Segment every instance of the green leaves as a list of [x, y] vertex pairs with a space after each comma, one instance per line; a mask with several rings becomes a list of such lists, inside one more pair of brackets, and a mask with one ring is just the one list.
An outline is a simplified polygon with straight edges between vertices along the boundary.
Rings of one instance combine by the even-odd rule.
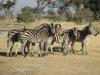
[[34, 21], [34, 17], [33, 13], [26, 10], [26, 11], [21, 14], [18, 14], [17, 19], [19, 22], [21, 20], [23, 22], [30, 22]]
[[79, 24], [80, 23], [84, 22], [85, 23], [93, 21], [93, 12], [88, 9], [84, 9], [81, 13], [80, 11], [78, 15], [78, 13], [75, 13], [72, 19], [73, 21]]
[[5, 4], [3, 4], [4, 9], [8, 9], [9, 10], [13, 5], [14, 7], [15, 3], [10, 1], [6, 1], [8, 2]]

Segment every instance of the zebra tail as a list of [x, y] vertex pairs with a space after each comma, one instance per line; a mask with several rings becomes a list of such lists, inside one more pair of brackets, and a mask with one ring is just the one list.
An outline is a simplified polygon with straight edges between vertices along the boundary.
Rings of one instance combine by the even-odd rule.
[[7, 49], [9, 45], [9, 32], [7, 35]]

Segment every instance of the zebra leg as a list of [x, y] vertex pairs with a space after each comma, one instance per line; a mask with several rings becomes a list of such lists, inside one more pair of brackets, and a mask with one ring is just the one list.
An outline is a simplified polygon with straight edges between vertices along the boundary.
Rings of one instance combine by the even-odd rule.
[[75, 43], [75, 41], [72, 41], [71, 46], [73, 53], [74, 54], [75, 53], [73, 49], [73, 47]]
[[62, 43], [62, 47], [61, 50], [63, 53], [63, 47], [64, 43]]
[[66, 47], [67, 49], [66, 45], [66, 43], [63, 51], [63, 55], [66, 55]]
[[32, 51], [31, 56], [34, 56], [33, 53], [34, 48], [35, 44], [36, 43], [32, 43], [32, 50], [31, 48]]
[[[67, 43], [67, 53], [69, 53], [68, 48], [69, 50], [69, 45], [71, 41], [71, 39], [66, 39]], [[75, 43], [75, 42], [74, 41], [74, 43]]]
[[29, 47], [30, 46], [30, 42], [27, 42], [26, 47], [27, 45], [28, 53], [31, 54]]
[[22, 54], [25, 58], [26, 57], [25, 48], [26, 42], [23, 42], [21, 49], [22, 49]]
[[46, 50], [46, 55], [48, 55], [48, 47], [49, 45], [47, 41], [44, 45], [44, 47]]
[[84, 55], [84, 46], [85, 46], [83, 42], [82, 43], [82, 55]]
[[19, 47], [21, 43], [20, 41], [19, 41], [16, 47], [15, 56], [16, 58], [17, 56], [17, 52]]
[[7, 50], [7, 56], [9, 56], [9, 51], [13, 45], [13, 42], [10, 42], [10, 43]]
[[40, 57], [40, 53], [41, 47], [41, 43], [39, 43], [39, 48], [38, 57]]
[[10, 49], [10, 55], [12, 58], [12, 49], [15, 42], [13, 42], [13, 44], [11, 48]]
[[53, 47], [54, 41], [50, 43], [52, 44], [50, 45], [51, 49], [51, 53], [54, 54], [53, 49]]
[[68, 43], [66, 39], [64, 46], [65, 46], [63, 52], [64, 55], [66, 55], [66, 50], [68, 47]]
[[86, 42], [85, 46], [86, 50], [86, 56], [88, 54], [87, 51], [88, 43], [90, 42]]
[[41, 54], [43, 58], [44, 56], [44, 51], [43, 53], [44, 46], [44, 42], [41, 42]]

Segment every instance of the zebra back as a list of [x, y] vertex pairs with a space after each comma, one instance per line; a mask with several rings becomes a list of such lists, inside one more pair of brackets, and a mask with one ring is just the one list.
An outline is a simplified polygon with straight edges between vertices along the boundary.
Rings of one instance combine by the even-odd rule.
[[49, 27], [50, 25], [46, 23], [42, 24], [38, 26], [37, 26], [33, 29], [36, 30], [38, 29], [39, 30], [46, 27]]

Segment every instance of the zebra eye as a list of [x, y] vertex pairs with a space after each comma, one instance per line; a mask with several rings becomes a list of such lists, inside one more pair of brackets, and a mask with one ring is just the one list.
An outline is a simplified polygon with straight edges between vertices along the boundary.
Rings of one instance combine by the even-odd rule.
[[95, 28], [95, 26], [92, 27]]

